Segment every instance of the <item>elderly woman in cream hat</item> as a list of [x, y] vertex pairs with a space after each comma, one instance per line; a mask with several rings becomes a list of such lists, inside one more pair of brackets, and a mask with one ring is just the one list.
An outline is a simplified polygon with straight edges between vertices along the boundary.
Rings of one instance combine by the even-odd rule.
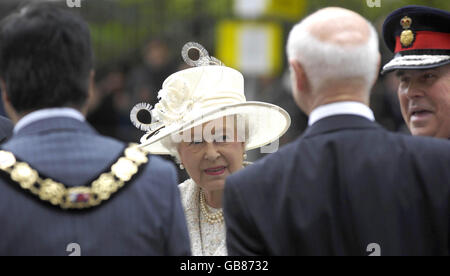
[[[209, 57], [205, 49], [196, 43], [187, 43], [183, 49], [182, 56], [187, 63], [196, 67], [183, 70], [170, 75], [164, 82], [158, 95], [159, 101], [151, 112], [154, 122], [146, 128], [139, 123], [136, 125], [148, 131], [141, 139], [141, 146], [155, 154], [169, 154], [175, 157], [181, 168], [185, 168], [191, 178], [179, 185], [182, 201], [186, 216], [191, 242], [192, 255], [227, 255], [225, 241], [225, 228], [222, 213], [222, 199], [226, 177], [243, 168], [247, 150], [258, 148], [277, 140], [290, 126], [290, 118], [287, 112], [280, 107], [267, 103], [246, 101], [244, 93], [244, 80], [241, 73], [231, 68], [224, 66], [215, 57]], [[200, 57], [196, 62], [190, 59], [187, 52], [193, 48], [199, 51]]]

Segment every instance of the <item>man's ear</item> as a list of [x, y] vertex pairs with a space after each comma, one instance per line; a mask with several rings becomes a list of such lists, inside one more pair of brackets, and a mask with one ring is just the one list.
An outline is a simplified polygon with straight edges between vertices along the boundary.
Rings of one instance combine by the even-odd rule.
[[380, 75], [381, 63], [381, 55], [378, 51], [378, 55], [376, 71], [374, 72], [373, 81], [370, 83], [366, 83], [370, 86], [368, 86], [369, 92], [375, 84], [378, 79]]
[[10, 101], [6, 91], [6, 85], [3, 79], [1, 77], [0, 80], [0, 88], [2, 100], [3, 104], [5, 105], [10, 103]]
[[294, 85], [296, 85], [296, 90], [299, 91], [305, 91], [309, 87], [308, 80], [306, 74], [306, 73], [303, 67], [299, 62], [295, 60], [292, 60], [289, 62], [293, 72], [292, 72], [295, 76], [295, 81]]
[[0, 79], [1, 97], [5, 111], [11, 120], [15, 123], [20, 119], [20, 118], [12, 106], [8, 94], [7, 95], [6, 85], [3, 79], [1, 77]]
[[378, 53], [378, 60], [377, 67], [378, 71], [380, 71], [381, 63], [381, 55], [382, 54]]
[[95, 88], [95, 70], [92, 69], [90, 72], [89, 79], [89, 87], [88, 96], [90, 99], [93, 95]]
[[85, 116], [87, 116], [88, 113], [92, 107], [93, 105], [94, 107], [96, 103], [95, 92], [95, 70], [92, 69], [90, 72], [89, 76], [88, 85], [88, 93], [87, 97], [86, 102], [80, 109], [80, 112]]

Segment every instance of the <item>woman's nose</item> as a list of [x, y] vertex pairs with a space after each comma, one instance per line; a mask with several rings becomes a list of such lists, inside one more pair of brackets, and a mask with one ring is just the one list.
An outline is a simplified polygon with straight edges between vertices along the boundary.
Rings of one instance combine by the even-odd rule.
[[217, 159], [220, 155], [219, 150], [218, 152], [216, 145], [215, 147], [214, 143], [206, 143], [206, 148], [204, 157], [206, 160], [213, 161]]

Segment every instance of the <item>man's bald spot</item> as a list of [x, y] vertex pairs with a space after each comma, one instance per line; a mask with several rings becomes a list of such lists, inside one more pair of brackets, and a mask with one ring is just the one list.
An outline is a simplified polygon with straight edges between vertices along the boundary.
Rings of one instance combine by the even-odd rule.
[[319, 40], [326, 43], [335, 44], [341, 46], [358, 46], [367, 43], [370, 37], [370, 27], [366, 20], [358, 14], [352, 11], [346, 9], [335, 7], [330, 7], [322, 9], [311, 15], [303, 22], [306, 24], [306, 30], [313, 36]]

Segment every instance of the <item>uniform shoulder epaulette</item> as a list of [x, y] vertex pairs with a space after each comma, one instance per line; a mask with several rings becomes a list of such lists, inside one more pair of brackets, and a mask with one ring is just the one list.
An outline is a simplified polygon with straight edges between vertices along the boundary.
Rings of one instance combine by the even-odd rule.
[[137, 147], [137, 144], [131, 144], [125, 148], [120, 158], [105, 172], [101, 173], [97, 179], [85, 186], [68, 187], [63, 184], [41, 175], [27, 163], [19, 160], [9, 151], [0, 150], [0, 171], [5, 177], [9, 176], [11, 182], [18, 185], [21, 189], [25, 190], [36, 196], [41, 200], [63, 209], [84, 209], [97, 206], [108, 199], [132, 180], [143, 166], [140, 166], [148, 162], [147, 152]]

